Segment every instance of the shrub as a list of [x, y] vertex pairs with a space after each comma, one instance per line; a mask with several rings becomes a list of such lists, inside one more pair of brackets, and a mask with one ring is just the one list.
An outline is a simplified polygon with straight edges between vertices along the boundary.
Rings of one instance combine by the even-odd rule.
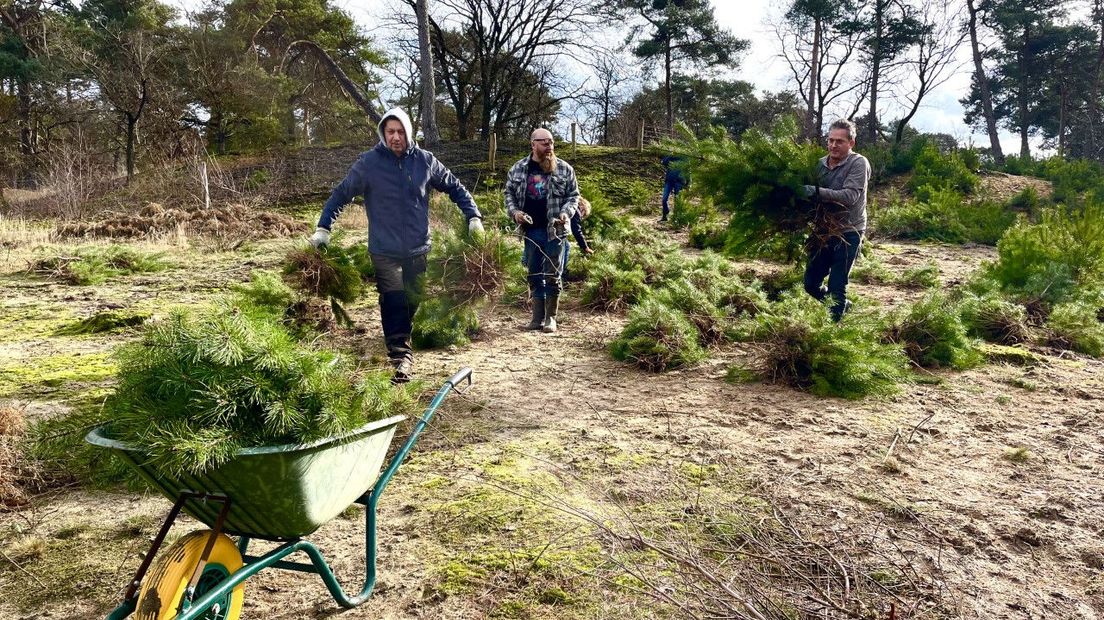
[[91, 246], [77, 249], [70, 255], [58, 255], [37, 259], [29, 265], [28, 272], [75, 285], [96, 285], [114, 277], [136, 273], [145, 273], [162, 271], [170, 267], [162, 253], [145, 253], [126, 246], [125, 245]]
[[911, 202], [897, 202], [880, 211], [874, 225], [879, 232], [888, 236], [907, 239], [932, 240], [953, 243], [975, 242], [991, 245], [997, 243], [1004, 231], [1015, 222], [1015, 215], [1000, 205], [991, 201], [979, 200], [968, 201], [957, 190], [933, 188], [926, 192], [926, 200]]
[[902, 347], [906, 355], [915, 363], [924, 367], [947, 367], [963, 369], [978, 365], [983, 361], [983, 357], [972, 340], [968, 336], [957, 306], [941, 293], [936, 292], [926, 296], [903, 312], [899, 312], [889, 318], [884, 337], [886, 341]]
[[[864, 256], [857, 260], [850, 273], [849, 279], [864, 284], [891, 284], [897, 280], [896, 275], [891, 272], [884, 264], [881, 260], [872, 255], [870, 256]], [[868, 245], [864, 243], [864, 248]]]
[[906, 270], [900, 277], [895, 280], [903, 287], [925, 289], [940, 287], [940, 271], [937, 265], [933, 262], [929, 261], [923, 265]]
[[944, 154], [933, 144], [929, 143], [923, 147], [916, 159], [913, 174], [906, 187], [921, 201], [927, 201], [935, 190], [951, 190], [961, 194], [970, 194], [977, 188], [978, 177], [965, 163], [961, 154], [957, 150]]
[[876, 326], [871, 318], [853, 311], [840, 323], [833, 323], [825, 307], [803, 293], [792, 294], [757, 316], [753, 338], [762, 345], [758, 357], [757, 366], [760, 373], [766, 380], [808, 390], [819, 395], [859, 398], [869, 395], [894, 393], [897, 389], [897, 384], [906, 380], [905, 358], [897, 347], [878, 341]]
[[700, 343], [707, 346], [719, 343], [725, 336], [725, 314], [717, 307], [709, 294], [685, 278], [681, 278], [668, 283], [656, 293], [656, 299], [659, 303], [682, 312], [693, 324], [698, 331]]
[[1082, 299], [1056, 305], [1046, 323], [1048, 344], [1098, 357], [1104, 356], [1104, 325], [1098, 316], [1099, 308], [1096, 304], [1088, 303]]
[[631, 310], [625, 327], [619, 336], [610, 345], [610, 352], [615, 359], [634, 364], [647, 371], [660, 372], [695, 363], [704, 358], [705, 354], [698, 342], [698, 332], [692, 322], [681, 312], [664, 304], [653, 298], [648, 298]]
[[643, 298], [649, 290], [645, 282], [645, 273], [640, 269], [624, 270], [608, 263], [596, 263], [589, 271], [583, 290], [581, 298], [584, 305], [608, 311], [616, 311], [621, 310]]
[[697, 222], [690, 227], [689, 234], [689, 242], [692, 247], [703, 249], [723, 249], [726, 244], [727, 234], [727, 226], [723, 221], [716, 219], [710, 219]]
[[997, 344], [1012, 345], [1026, 342], [1030, 335], [1027, 320], [1027, 313], [1022, 305], [1012, 302], [995, 293], [989, 293], [980, 295], [967, 294], [959, 306], [963, 323], [969, 334]]
[[1006, 206], [1009, 210], [1020, 212], [1030, 215], [1034, 215], [1040, 212], [1044, 206], [1044, 201], [1040, 196], [1034, 186], [1029, 185], [1013, 196], [1007, 201]]
[[986, 275], [998, 283], [1001, 289], [1025, 301], [1036, 301], [1048, 306], [1066, 301], [1078, 290], [1089, 288], [1104, 280], [1104, 205], [1090, 203], [1079, 209], [1049, 209], [1044, 211], [1037, 224], [1021, 220], [1004, 235], [998, 245], [998, 260], [987, 268]]
[[676, 196], [671, 196], [672, 208], [669, 221], [672, 228], [679, 229], [690, 227], [700, 222], [716, 219], [719, 215], [710, 198], [706, 197], [691, 199], [688, 191], [682, 191]]
[[685, 272], [685, 278], [691, 285], [705, 293], [711, 303], [731, 316], [753, 316], [767, 307], [768, 303], [766, 295], [757, 282], [745, 283], [736, 266], [722, 256], [707, 251], [690, 263]]
[[592, 175], [586, 175], [579, 178], [580, 194], [591, 202], [591, 214], [584, 220], [585, 232], [588, 238], [599, 240], [611, 241], [621, 238], [627, 231], [630, 225], [628, 219], [618, 213], [610, 200], [601, 188], [600, 180]]
[[771, 271], [759, 277], [764, 291], [769, 301], [779, 301], [787, 291], [802, 290], [804, 279], [804, 269], [798, 265], [790, 268]]
[[470, 338], [478, 332], [479, 324], [477, 312], [471, 304], [457, 304], [449, 298], [442, 296], [425, 300], [420, 304], [413, 320], [412, 343], [419, 348], [433, 348], [464, 345], [470, 342]]
[[380, 372], [357, 379], [344, 357], [296, 343], [272, 315], [223, 302], [203, 313], [175, 310], [166, 321], [150, 324], [139, 342], [125, 345], [117, 352], [119, 385], [103, 406], [112, 437], [143, 447], [155, 465], [170, 473], [199, 473], [226, 461], [238, 448], [287, 443], [303, 443], [352, 430], [364, 423], [390, 415], [409, 404], [404, 392], [390, 388], [388, 377]]

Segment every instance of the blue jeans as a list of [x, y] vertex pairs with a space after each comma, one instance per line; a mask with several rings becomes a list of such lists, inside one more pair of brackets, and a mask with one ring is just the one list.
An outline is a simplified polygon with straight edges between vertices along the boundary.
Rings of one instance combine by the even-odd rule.
[[534, 299], [545, 299], [559, 294], [561, 287], [561, 278], [564, 256], [563, 246], [566, 245], [566, 239], [550, 238], [546, 230], [541, 228], [527, 230], [524, 237], [525, 249], [525, 255], [527, 259], [528, 283]]
[[[858, 232], [844, 232], [842, 238], [837, 236], [830, 237], [820, 248], [810, 250], [804, 276], [804, 290], [820, 302], [830, 296], [833, 303], [830, 309], [832, 318], [837, 321], [841, 319], [846, 309], [846, 288], [848, 284], [850, 271], [861, 247], [862, 237]], [[827, 287], [822, 285], [826, 275], [828, 279]]]
[[679, 183], [673, 183], [669, 181], [665, 181], [662, 197], [662, 217], [667, 218], [670, 212], [669, 203], [669, 199], [672, 194], [676, 196], [681, 190], [683, 186]]

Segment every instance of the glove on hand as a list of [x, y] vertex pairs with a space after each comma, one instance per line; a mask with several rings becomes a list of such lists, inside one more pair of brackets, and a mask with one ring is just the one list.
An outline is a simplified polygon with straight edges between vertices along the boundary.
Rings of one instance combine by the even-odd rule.
[[473, 238], [484, 235], [484, 230], [480, 217], [474, 217], [468, 220], [468, 228], [469, 236]]
[[330, 231], [319, 226], [310, 238], [309, 242], [313, 247], [317, 248], [328, 245], [331, 235]]
[[803, 187], [805, 198], [811, 198], [815, 196], [817, 192], [817, 188], [812, 185], [804, 185]]

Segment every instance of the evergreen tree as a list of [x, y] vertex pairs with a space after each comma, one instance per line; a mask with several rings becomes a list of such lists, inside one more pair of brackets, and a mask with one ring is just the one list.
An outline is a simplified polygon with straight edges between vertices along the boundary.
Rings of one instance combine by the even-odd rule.
[[635, 45], [633, 54], [644, 59], [662, 59], [666, 105], [666, 127], [674, 127], [674, 108], [672, 88], [673, 70], [682, 61], [697, 66], [736, 66], [738, 54], [748, 48], [750, 42], [738, 38], [720, 27], [715, 20], [713, 9], [708, 0], [619, 0], [618, 6], [624, 13], [641, 17], [644, 23], [631, 30], [626, 42]]

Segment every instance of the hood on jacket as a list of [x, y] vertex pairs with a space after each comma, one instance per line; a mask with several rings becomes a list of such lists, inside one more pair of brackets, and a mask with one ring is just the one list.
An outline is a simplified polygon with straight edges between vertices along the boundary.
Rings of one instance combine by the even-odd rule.
[[386, 112], [382, 117], [377, 129], [380, 142], [386, 146], [386, 142], [384, 134], [384, 126], [389, 119], [396, 119], [400, 121], [405, 131], [408, 143], [407, 151], [410, 151], [416, 146], [412, 127], [412, 123], [407, 113], [399, 107], [394, 107]]

